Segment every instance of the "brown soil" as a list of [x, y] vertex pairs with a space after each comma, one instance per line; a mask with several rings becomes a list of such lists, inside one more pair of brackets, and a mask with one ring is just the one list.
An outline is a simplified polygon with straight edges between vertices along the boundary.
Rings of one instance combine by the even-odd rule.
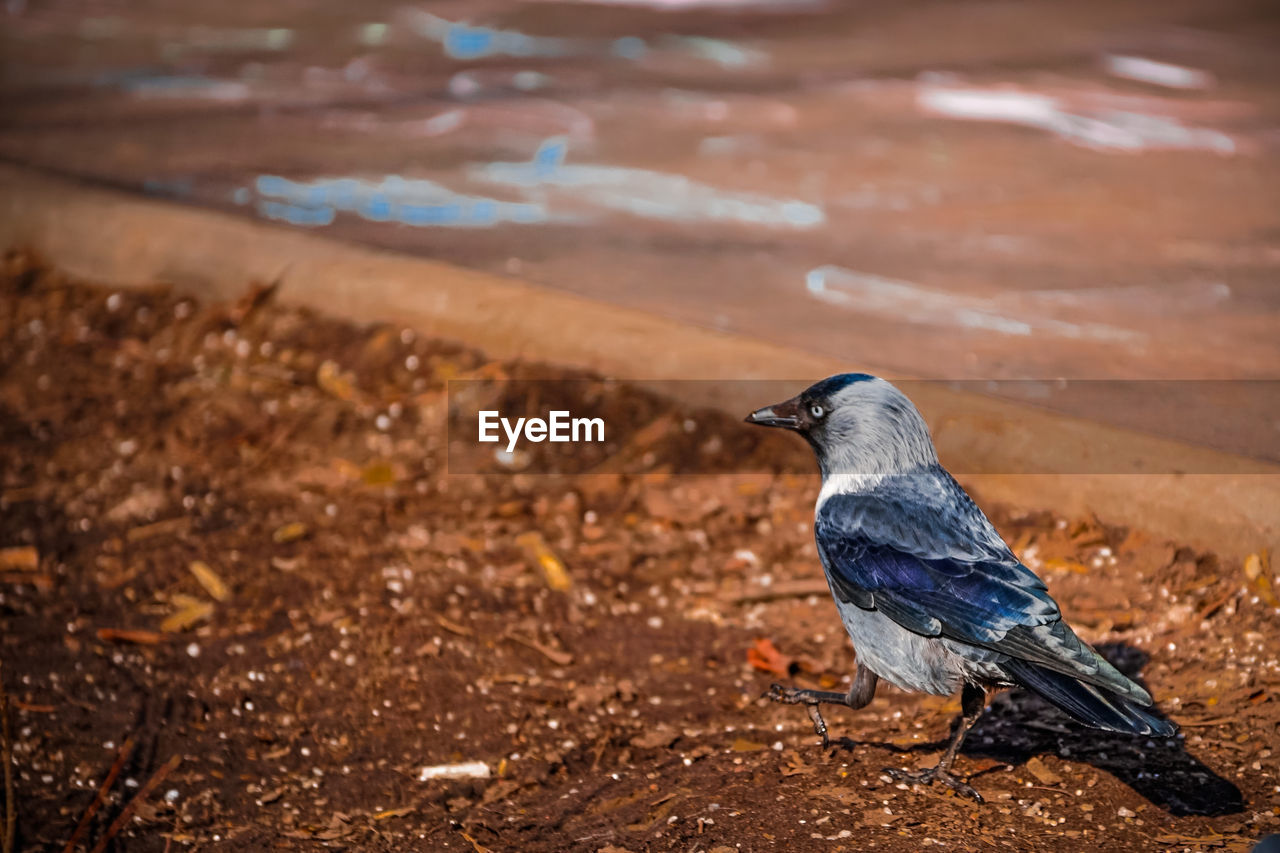
[[[1184, 734], [1165, 743], [1086, 731], [1024, 693], [1001, 694], [974, 731], [957, 766], [987, 798], [987, 805], [890, 781], [881, 769], [935, 761], [959, 703], [885, 688], [864, 711], [826, 714], [839, 745], [823, 752], [803, 711], [759, 699], [773, 679], [837, 687], [854, 670], [854, 655], [823, 589], [809, 525], [817, 478], [786, 474], [675, 476], [664, 472], [664, 428], [635, 433], [656, 446], [650, 475], [446, 474], [444, 380], [530, 371], [394, 327], [358, 327], [274, 304], [261, 288], [236, 304], [203, 306], [165, 289], [112, 291], [72, 281], [23, 254], [9, 255], [0, 285], [0, 612], [14, 739], [19, 849], [62, 849], [124, 747], [122, 768], [81, 838], [86, 847], [114, 833], [114, 850], [339, 848], [377, 850], [918, 850], [932, 843], [949, 849], [1241, 849], [1280, 824], [1275, 750], [1280, 731], [1280, 642], [1269, 566], [1194, 552], [1092, 519], [1058, 519], [1046, 508], [987, 508], [1011, 544], [1044, 576], [1078, 630], [1146, 683]], [[702, 412], [698, 432], [787, 469], [805, 448]], [[687, 415], [674, 404], [615, 388], [604, 409], [681, 428]], [[424, 766], [484, 761], [490, 779], [419, 781]], [[117, 833], [112, 824], [132, 800], [135, 808]]]

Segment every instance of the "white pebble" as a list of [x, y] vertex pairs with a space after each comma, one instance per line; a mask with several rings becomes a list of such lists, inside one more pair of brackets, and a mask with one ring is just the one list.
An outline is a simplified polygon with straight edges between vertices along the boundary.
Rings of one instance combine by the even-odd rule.
[[428, 781], [432, 779], [456, 779], [475, 778], [484, 779], [490, 777], [491, 771], [487, 764], [481, 761], [473, 761], [451, 764], [429, 766], [422, 768], [419, 777], [419, 781]]

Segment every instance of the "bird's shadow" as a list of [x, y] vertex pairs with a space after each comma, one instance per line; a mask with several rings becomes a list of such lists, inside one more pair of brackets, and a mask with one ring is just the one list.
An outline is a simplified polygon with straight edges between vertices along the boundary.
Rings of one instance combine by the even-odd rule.
[[[1014, 765], [1021, 765], [1036, 755], [1055, 754], [1068, 761], [1089, 764], [1116, 777], [1155, 805], [1176, 816], [1219, 816], [1241, 812], [1245, 806], [1240, 788], [1185, 751], [1182, 737], [1156, 738], [1111, 733], [1084, 727], [1027, 690], [1011, 690], [998, 695], [968, 734], [961, 753], [987, 756]], [[1097, 650], [1128, 676], [1141, 684], [1137, 674], [1148, 658], [1142, 651], [1120, 644], [1107, 644]], [[905, 751], [935, 751], [946, 746], [944, 742], [914, 745]]]

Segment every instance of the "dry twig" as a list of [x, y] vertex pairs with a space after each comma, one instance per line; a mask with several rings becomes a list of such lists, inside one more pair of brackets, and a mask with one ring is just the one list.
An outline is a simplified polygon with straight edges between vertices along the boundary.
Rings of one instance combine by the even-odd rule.
[[92, 849], [90, 853], [103, 853], [111, 841], [124, 827], [137, 809], [163, 780], [166, 776], [180, 764], [182, 759], [181, 755], [174, 755], [160, 767], [142, 787], [137, 794], [124, 808], [115, 820], [111, 823], [103, 836]]
[[507, 632], [506, 638], [532, 649], [547, 657], [550, 661], [558, 666], [569, 666], [573, 661], [572, 654], [554, 649], [536, 640], [522, 636], [513, 632]]
[[93, 816], [98, 811], [135, 746], [134, 738], [129, 738], [120, 746], [116, 757], [94, 798], [87, 807], [82, 817], [76, 826], [71, 837], [63, 849], [63, 853], [71, 853], [88, 827]]

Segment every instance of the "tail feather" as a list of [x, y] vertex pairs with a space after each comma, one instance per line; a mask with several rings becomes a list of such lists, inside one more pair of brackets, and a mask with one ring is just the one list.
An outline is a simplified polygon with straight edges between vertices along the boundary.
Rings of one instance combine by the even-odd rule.
[[1080, 639], [1066, 622], [1061, 621], [1031, 628], [1021, 626], [1009, 630], [997, 649], [1013, 657], [1039, 664], [1049, 669], [1088, 683], [1110, 694], [1117, 694], [1143, 707], [1151, 705], [1152, 698], [1142, 687], [1126, 677], [1091, 647]]
[[1083, 724], [1105, 730], [1138, 735], [1171, 736], [1177, 731], [1176, 726], [1168, 720], [1161, 719], [1127, 698], [1028, 661], [1012, 658], [1002, 663], [1002, 667], [1018, 683], [1036, 693]]

